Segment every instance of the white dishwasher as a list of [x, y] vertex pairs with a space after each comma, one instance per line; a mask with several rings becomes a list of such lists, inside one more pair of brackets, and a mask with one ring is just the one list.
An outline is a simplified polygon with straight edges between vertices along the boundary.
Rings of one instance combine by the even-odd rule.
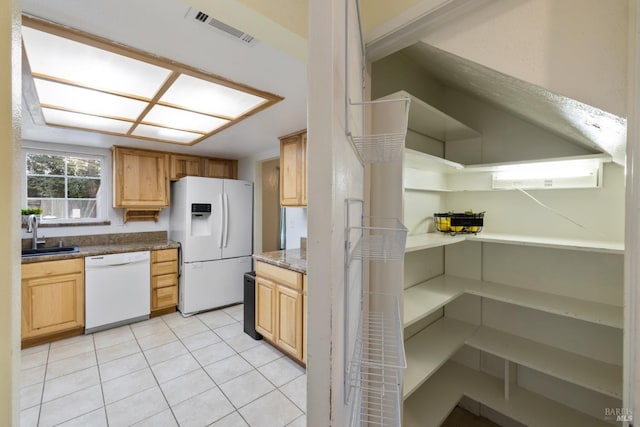
[[149, 318], [150, 310], [150, 251], [140, 251], [88, 257], [85, 257], [85, 334]]

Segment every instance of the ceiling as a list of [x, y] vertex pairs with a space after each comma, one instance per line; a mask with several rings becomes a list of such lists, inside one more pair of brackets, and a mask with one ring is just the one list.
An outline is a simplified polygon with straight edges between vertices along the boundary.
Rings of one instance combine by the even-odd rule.
[[624, 164], [626, 137], [626, 120], [602, 110], [567, 97], [559, 95], [541, 87], [491, 69], [434, 47], [424, 42], [419, 42], [401, 51], [407, 56], [445, 85], [457, 88], [558, 135], [569, 141], [588, 148], [594, 152], [605, 152], [612, 156], [617, 163]]
[[35, 124], [27, 112], [23, 114], [22, 135], [25, 140], [109, 148], [114, 144], [212, 156], [241, 158], [277, 147], [278, 137], [306, 127], [306, 63], [259, 41], [249, 46], [194, 20], [184, 18], [190, 6], [177, 0], [112, 0], [108, 2], [93, 0], [22, 0], [24, 13], [71, 27], [218, 75], [224, 78], [281, 96], [284, 100], [191, 147], [184, 147], [174, 144], [152, 142], [129, 138]]

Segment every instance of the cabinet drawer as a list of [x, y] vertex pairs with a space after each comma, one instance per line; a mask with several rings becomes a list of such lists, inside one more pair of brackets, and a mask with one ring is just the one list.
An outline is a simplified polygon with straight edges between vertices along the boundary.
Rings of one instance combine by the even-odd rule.
[[151, 275], [153, 276], [169, 274], [176, 274], [178, 266], [176, 261], [168, 261], [166, 262], [153, 263], [151, 267]]
[[272, 280], [278, 283], [292, 288], [298, 290], [302, 290], [302, 274], [297, 272], [262, 262], [258, 261], [256, 263], [256, 275], [262, 277]]
[[76, 258], [74, 259], [53, 261], [49, 261], [24, 264], [21, 266], [22, 276], [23, 279], [53, 276], [64, 274], [79, 273], [84, 273], [84, 258]]
[[155, 250], [151, 252], [151, 262], [156, 263], [169, 261], [173, 261], [178, 259], [177, 250], [176, 248], [169, 249]]
[[154, 276], [150, 279], [152, 279], [152, 289], [163, 288], [173, 286], [177, 286], [177, 274], [167, 274], [165, 275]]
[[177, 305], [178, 297], [178, 286], [173, 286], [171, 287], [157, 288], [152, 291], [152, 309], [156, 309], [168, 307]]

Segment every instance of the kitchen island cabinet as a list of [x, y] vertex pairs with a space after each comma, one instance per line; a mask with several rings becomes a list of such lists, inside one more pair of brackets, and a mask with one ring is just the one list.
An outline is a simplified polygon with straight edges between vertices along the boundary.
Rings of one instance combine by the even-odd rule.
[[[306, 323], [306, 275], [301, 272], [299, 266], [293, 266], [294, 270], [262, 261], [256, 255], [256, 329], [265, 339], [300, 363], [306, 363], [306, 339], [305, 335]], [[276, 253], [287, 251], [276, 251]]]
[[51, 340], [51, 337], [63, 337], [82, 334], [84, 325], [84, 258], [26, 264], [22, 265], [22, 321], [21, 330], [22, 346], [27, 347]]

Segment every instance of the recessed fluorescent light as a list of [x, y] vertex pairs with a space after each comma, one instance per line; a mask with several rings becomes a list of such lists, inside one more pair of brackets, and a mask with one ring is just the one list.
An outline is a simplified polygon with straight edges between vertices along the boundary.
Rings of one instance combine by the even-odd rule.
[[60, 126], [79, 128], [85, 130], [103, 131], [104, 132], [126, 134], [131, 127], [133, 123], [124, 121], [107, 118], [84, 114], [53, 109], [47, 108], [42, 108], [43, 114], [47, 123]]
[[204, 136], [201, 134], [156, 126], [140, 124], [133, 130], [132, 135], [177, 143], [189, 143]]
[[200, 112], [230, 118], [236, 118], [268, 101], [262, 97], [186, 75], [181, 75], [160, 99], [160, 103], [165, 103]]
[[171, 73], [171, 70], [85, 44], [24, 26], [22, 31], [25, 48], [33, 75], [42, 75], [54, 77], [64, 81], [75, 82], [83, 86], [102, 89], [110, 92], [130, 94], [150, 99], [154, 96]]
[[142, 121], [149, 124], [155, 124], [171, 128], [186, 130], [190, 130], [204, 133], [208, 133], [228, 123], [228, 120], [183, 110], [159, 105], [155, 105], [147, 114]]
[[152, 55], [91, 35], [28, 16], [23, 16], [23, 43], [46, 124], [103, 132], [125, 136], [191, 145], [247, 117], [280, 101], [281, 97], [251, 88], [202, 71], [194, 68]]
[[95, 90], [76, 87], [61, 83], [53, 82], [36, 78], [34, 81], [40, 102], [44, 105], [53, 106], [63, 109], [100, 116], [108, 116], [129, 119], [133, 121], [141, 114], [148, 104], [146, 102], [101, 92]]

